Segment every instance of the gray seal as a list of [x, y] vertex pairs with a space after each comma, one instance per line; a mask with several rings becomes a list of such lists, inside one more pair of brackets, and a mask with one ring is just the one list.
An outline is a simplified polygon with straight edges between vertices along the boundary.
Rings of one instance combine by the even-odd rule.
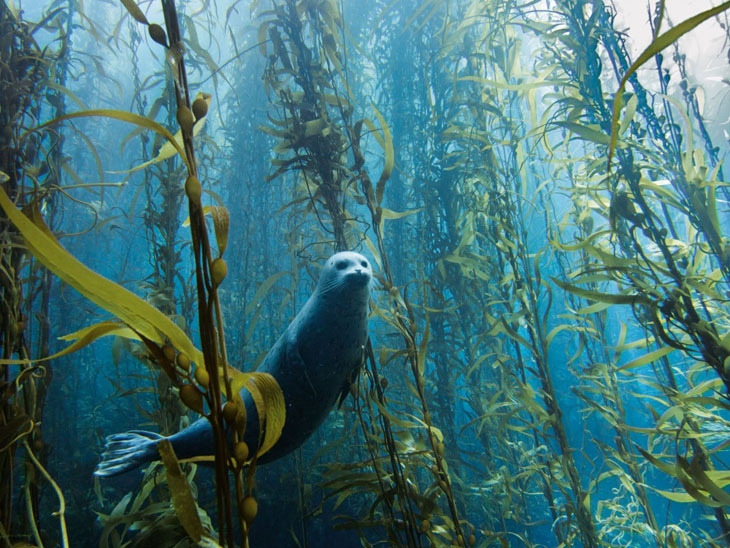
[[[286, 455], [303, 444], [324, 420], [338, 399], [342, 402], [349, 392], [351, 383], [355, 379], [364, 360], [364, 349], [367, 339], [369, 288], [372, 277], [371, 265], [366, 258], [356, 252], [340, 252], [330, 257], [325, 264], [313, 293], [267, 354], [257, 371], [269, 373], [275, 378], [282, 391], [286, 407], [286, 417], [281, 437], [272, 448], [258, 459], [259, 464], [269, 462]], [[114, 476], [160, 458], [155, 444], [164, 436], [146, 431], [131, 431], [107, 437], [105, 450], [94, 474], [98, 476]], [[208, 419], [202, 418], [169, 438], [178, 459], [214, 454], [213, 432]], [[253, 400], [247, 390], [243, 389], [241, 395], [246, 408], [247, 422], [244, 438], [252, 456], [259, 445], [259, 420]]]

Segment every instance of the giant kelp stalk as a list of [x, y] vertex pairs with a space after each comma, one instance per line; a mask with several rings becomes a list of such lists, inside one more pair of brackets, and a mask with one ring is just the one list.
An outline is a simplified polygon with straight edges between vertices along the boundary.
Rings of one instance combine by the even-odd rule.
[[[453, 78], [437, 60], [444, 36], [440, 31], [451, 19], [445, 6], [434, 3], [432, 9], [417, 17], [419, 2], [400, 2], [377, 13], [375, 65], [383, 75], [380, 81], [380, 95], [390, 103], [392, 140], [399, 145], [395, 150], [395, 164], [401, 169], [395, 169], [388, 184], [387, 205], [398, 211], [417, 211], [418, 215], [398, 220], [398, 228], [383, 235], [390, 255], [390, 267], [397, 278], [406, 279], [413, 275], [426, 278], [429, 289], [426, 299], [433, 313], [428, 316], [430, 335], [427, 359], [434, 369], [433, 374], [427, 374], [425, 387], [429, 401], [433, 402], [432, 412], [444, 435], [444, 447], [452, 468], [452, 476], [456, 476], [460, 465], [454, 403], [461, 375], [472, 355], [468, 333], [476, 317], [461, 297], [466, 289], [471, 293], [474, 288], [465, 286], [463, 277], [455, 275], [459, 265], [439, 260], [459, 243], [458, 221], [463, 198], [458, 185], [459, 172], [448, 168], [448, 141], [441, 137], [459, 104], [449, 94]], [[404, 241], [416, 241], [418, 246], [403, 246]], [[403, 21], [411, 21], [404, 28]]]
[[[52, 195], [45, 189], [58, 184], [58, 165], [53, 162], [60, 156], [61, 137], [53, 136], [46, 144], [38, 134], [21, 141], [20, 135], [40, 116], [41, 101], [49, 76], [48, 69], [65, 51], [66, 39], [59, 40], [60, 52], [49, 48], [41, 50], [32, 35], [45, 24], [33, 25], [21, 20], [4, 2], [0, 2], [0, 154], [0, 171], [4, 176], [0, 183], [7, 194], [24, 202], [27, 187], [35, 187], [37, 203], [50, 200]], [[37, 469], [45, 473], [40, 462], [31, 452], [42, 455], [44, 450], [38, 425], [41, 421], [47, 384], [50, 378], [40, 366], [22, 365], [17, 368], [5, 364], [0, 366], [0, 496], [0, 542], [10, 543], [9, 537], [33, 536], [40, 544], [38, 505]], [[17, 245], [17, 234], [4, 215], [0, 217], [0, 359], [43, 357], [48, 354], [48, 332], [47, 315], [49, 281], [41, 268], [28, 278], [21, 277], [26, 256], [25, 251]], [[13, 498], [19, 486], [23, 494], [25, 509], [22, 530], [16, 530]], [[21, 486], [17, 485], [18, 474], [14, 467], [15, 452], [23, 444], [29, 459], [23, 471]], [[38, 293], [41, 301], [37, 333], [31, 312]], [[61, 10], [57, 9], [44, 18], [47, 25]], [[55, 92], [50, 92], [58, 101], [55, 107], [57, 112], [63, 103]], [[63, 78], [64, 62], [59, 64], [59, 77]], [[39, 161], [39, 157], [46, 148], [46, 161]]]
[[[146, 338], [142, 339], [154, 360], [179, 388], [182, 403], [210, 420], [215, 442], [215, 468], [219, 543], [234, 547], [234, 500], [237, 505], [236, 520], [243, 536], [243, 544], [248, 545], [248, 528], [256, 514], [257, 504], [251, 493], [257, 456], [273, 446], [283, 427], [284, 404], [280, 389], [269, 375], [255, 373], [241, 374], [229, 366], [224, 334], [218, 288], [226, 276], [227, 266], [222, 256], [227, 246], [229, 215], [224, 206], [209, 207], [213, 220], [218, 255], [213, 257], [201, 202], [202, 189], [193, 141], [195, 124], [201, 124], [207, 115], [210, 95], [201, 94], [191, 101], [183, 55], [184, 51], [174, 0], [163, 0], [162, 4], [167, 34], [159, 25], [149, 24], [140, 9], [132, 3], [124, 4], [136, 20], [147, 25], [152, 39], [166, 47], [166, 59], [172, 70], [176, 108], [176, 118], [180, 126], [180, 140], [173, 138], [171, 143], [181, 155], [187, 174], [184, 188], [187, 196], [194, 260], [198, 310], [198, 323], [202, 352], [190, 347], [185, 337], [175, 336], [178, 341], [176, 348], [169, 345], [161, 347]], [[170, 445], [160, 444], [160, 452], [166, 467], [176, 511], [189, 536], [198, 542], [203, 533], [195, 508], [191, 508], [189, 489], [184, 487], [188, 501], [181, 507], [172, 479], [180, 473]], [[260, 421], [266, 421], [264, 437], [256, 454], [249, 457], [249, 449], [241, 439], [246, 422], [245, 411], [239, 393], [244, 386], [253, 393]], [[234, 474], [235, 497], [231, 492], [228, 477], [230, 472]], [[193, 384], [190, 372], [191, 360], [196, 363]], [[204, 411], [202, 398], [206, 399], [209, 412]], [[170, 132], [157, 130], [166, 136]], [[229, 439], [234, 451], [229, 451]]]
[[[225, 276], [226, 265], [222, 258], [213, 259], [200, 200], [201, 185], [197, 177], [197, 168], [192, 140], [193, 120], [192, 106], [183, 56], [182, 40], [174, 0], [162, 0], [169, 45], [167, 52], [167, 60], [173, 71], [177, 109], [177, 118], [181, 127], [184, 149], [187, 160], [188, 176], [185, 187], [188, 200], [198, 302], [198, 320], [202, 350], [208, 382], [199, 382], [206, 389], [211, 411], [209, 416], [215, 439], [215, 460], [216, 488], [219, 519], [219, 540], [230, 546], [234, 545], [232, 496], [229, 489], [228, 474], [229, 450], [221, 412], [223, 402], [219, 368], [222, 368], [226, 397], [231, 401], [233, 395], [229, 375], [226, 369], [228, 365], [217, 288]], [[239, 465], [236, 470], [236, 487], [239, 507], [243, 512], [243, 470]], [[245, 537], [248, 524], [243, 515], [239, 514], [239, 522]], [[199, 117], [207, 112], [207, 107], [199, 103], [196, 109]], [[226, 248], [219, 241], [219, 254]]]
[[[416, 413], [425, 432], [422, 451], [411, 452], [400, 438], [412, 433], [397, 431], [394, 426], [405, 424], [384, 394], [387, 383], [381, 380], [373, 349], [368, 345], [367, 369], [372, 385], [364, 407], [357, 400], [356, 405], [366, 437], [370, 461], [344, 466], [346, 470], [369, 467], [373, 470], [367, 474], [349, 473], [342, 477], [332, 474], [327, 485], [356, 492], [346, 478], [352, 478], [360, 491], [379, 494], [369, 515], [357, 520], [357, 526], [385, 526], [390, 540], [400, 546], [421, 546], [425, 542], [441, 542], [444, 538], [461, 545], [466, 542], [453, 493], [444, 453], [443, 434], [432, 423], [425, 387], [425, 351], [429, 339], [427, 323], [422, 333], [418, 331], [416, 314], [405, 291], [395, 285], [383, 236], [384, 221], [399, 216], [382, 206], [386, 185], [394, 166], [393, 139], [382, 115], [373, 108], [381, 129], [368, 119], [354, 121], [353, 91], [349, 84], [342, 15], [334, 2], [288, 0], [274, 9], [262, 28], [267, 31], [272, 45], [265, 80], [279, 114], [273, 121], [275, 128], [265, 128], [266, 132], [279, 138], [274, 176], [287, 172], [301, 172], [304, 183], [303, 197], [295, 202], [306, 202], [325, 232], [332, 234], [335, 248], [356, 243], [345, 232], [347, 220], [355, 230], [362, 218], [347, 211], [346, 198], [366, 206], [374, 240], [370, 248], [381, 268], [381, 281], [388, 292], [388, 308], [380, 308], [378, 313], [402, 339], [404, 348], [390, 353], [385, 362], [396, 360], [404, 362], [412, 380], [416, 402], [408, 407], [409, 412]], [[385, 152], [384, 170], [374, 184], [366, 170], [361, 138], [364, 127], [370, 129]], [[418, 470], [432, 482], [422, 491], [418, 486]], [[442, 511], [435, 500], [444, 496], [446, 509]], [[381, 437], [383, 444], [380, 448], [372, 442]], [[327, 224], [322, 218], [322, 211], [327, 213]], [[346, 164], [349, 155], [353, 164]]]
[[[191, 289], [179, 273], [182, 257], [178, 235], [179, 216], [184, 200], [184, 191], [179, 184], [182, 169], [177, 158], [172, 157], [151, 166], [143, 172], [142, 189], [146, 198], [143, 216], [146, 230], [152, 271], [146, 281], [148, 289], [148, 300], [168, 316], [174, 316], [178, 313], [174, 287], [179, 283], [184, 307]], [[154, 382], [158, 406], [155, 415], [161, 434], [170, 434], [178, 431], [183, 413], [180, 402], [171, 389], [172, 383], [166, 375], [159, 374], [153, 366]], [[142, 38], [137, 32], [134, 21], [130, 19], [130, 47], [132, 54], [134, 89], [134, 103], [139, 114], [146, 114], [147, 100], [141, 89], [137, 51]], [[150, 110], [165, 109], [168, 127], [174, 127], [176, 106], [173, 80], [166, 78], [162, 96], [154, 102]], [[141, 139], [141, 160], [146, 163], [149, 159], [150, 140], [144, 134]], [[150, 117], [155, 117], [151, 111]]]

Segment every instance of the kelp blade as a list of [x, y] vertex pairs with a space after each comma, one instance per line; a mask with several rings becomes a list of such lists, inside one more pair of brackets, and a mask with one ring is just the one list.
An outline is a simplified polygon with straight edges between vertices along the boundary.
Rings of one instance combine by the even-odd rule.
[[186, 354], [195, 362], [199, 364], [203, 363], [202, 353], [196, 348], [184, 332], [167, 316], [128, 290], [89, 269], [60, 246], [56, 240], [49, 236], [50, 232], [46, 226], [37, 226], [16, 208], [4, 190], [0, 187], [0, 205], [10, 220], [20, 231], [30, 252], [47, 268], [87, 298], [118, 318], [139, 334], [153, 341], [159, 340], [163, 334], [177, 350]]
[[[17, 360], [7, 359], [0, 360], [0, 364], [25, 364], [36, 362], [52, 360], [73, 353], [90, 344], [100, 338], [113, 335], [129, 339], [140, 340], [136, 332], [123, 323], [115, 320], [110, 320], [98, 323], [69, 334], [59, 337], [60, 340], [73, 340], [74, 342], [60, 351], [46, 357], [38, 358], [30, 360], [20, 359]], [[158, 339], [153, 342], [161, 343], [162, 339]]]
[[181, 469], [171, 444], [166, 438], [158, 442], [157, 447], [166, 471], [166, 476], [176, 514], [181, 524], [191, 539], [197, 542], [201, 539], [203, 531], [202, 525], [197, 510], [197, 505], [194, 500], [187, 480]]
[[257, 456], [261, 456], [273, 447], [280, 437], [286, 418], [286, 409], [283, 393], [274, 377], [267, 373], [256, 372], [250, 373], [243, 373], [231, 368], [230, 370], [233, 374], [233, 380], [231, 386], [236, 398], [240, 400], [239, 391], [244, 388], [249, 391], [255, 404], [259, 419], [259, 427], [266, 432], [257, 452]]

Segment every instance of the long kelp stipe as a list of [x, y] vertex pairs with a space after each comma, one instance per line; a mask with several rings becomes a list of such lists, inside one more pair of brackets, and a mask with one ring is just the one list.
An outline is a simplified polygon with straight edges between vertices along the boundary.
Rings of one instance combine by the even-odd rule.
[[[727, 154], [727, 5], [681, 7], [657, 0], [637, 15], [626, 2], [423, 0], [380, 2], [313, 0], [89, 3], [55, 0], [43, 9], [3, 2], [0, 79], [2, 210], [0, 221], [0, 539], [7, 545], [189, 546], [194, 544], [271, 546], [728, 546], [730, 383], [730, 236], [723, 159]], [[293, 456], [257, 468], [241, 446], [224, 442], [242, 421], [235, 395], [248, 379], [232, 367], [252, 372], [310, 292], [322, 259], [336, 250], [355, 248], [375, 265], [367, 359], [345, 390], [353, 393]], [[160, 444], [160, 463], [117, 482], [90, 480], [105, 435], [137, 427], [170, 434], [202, 412], [208, 413], [217, 434], [217, 454], [186, 464]]]

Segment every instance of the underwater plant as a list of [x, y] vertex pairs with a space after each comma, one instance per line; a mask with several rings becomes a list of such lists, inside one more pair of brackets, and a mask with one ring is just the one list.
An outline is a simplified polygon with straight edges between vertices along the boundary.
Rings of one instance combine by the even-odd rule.
[[[63, 138], [60, 134], [53, 134], [44, 139], [37, 135], [21, 140], [21, 136], [40, 116], [42, 96], [49, 97], [55, 114], [62, 114], [64, 106], [58, 88], [63, 86], [67, 49], [67, 37], [62, 34], [67, 29], [61, 8], [52, 9], [40, 22], [32, 24], [25, 21], [3, 1], [0, 5], [0, 120], [3, 129], [0, 141], [0, 187], [5, 193], [23, 200], [27, 194], [26, 181], [32, 181], [36, 203], [43, 203], [52, 207], [59, 184], [59, 160], [62, 156]], [[0, 505], [0, 538], [3, 544], [11, 545], [11, 539], [29, 537], [39, 540], [40, 498], [39, 475], [47, 475], [44, 465], [47, 455], [41, 431], [46, 395], [52, 376], [51, 368], [27, 363], [16, 368], [0, 364]], [[37, 267], [25, 272], [26, 251], [16, 244], [16, 231], [5, 217], [0, 217], [0, 358], [6, 360], [16, 355], [26, 358], [48, 356], [50, 280], [46, 271]], [[52, 29], [57, 24], [58, 43], [56, 48], [40, 48], [34, 34]], [[16, 507], [16, 495], [22, 493], [23, 507]], [[61, 524], [63, 528], [63, 499], [61, 495]]]
[[[727, 2], [680, 18], [671, 2], [654, 2], [646, 9], [647, 45], [636, 52], [632, 34], [643, 22], [625, 20], [621, 2], [553, 1], [395, 0], [364, 3], [324, 0], [182, 3], [123, 0], [98, 10], [83, 2], [52, 2], [35, 25], [3, 2], [3, 129], [12, 137], [0, 143], [2, 182], [0, 229], [1, 298], [0, 519], [4, 543], [64, 544], [100, 540], [104, 546], [145, 545], [165, 536], [170, 545], [251, 545], [536, 546], [728, 546], [728, 331], [728, 223], [722, 74], [711, 85], [700, 79], [687, 38], [708, 29], [728, 37]], [[254, 370], [317, 276], [319, 258], [353, 247], [367, 254], [376, 271], [365, 361], [336, 413], [289, 460], [258, 469], [254, 460], [231, 453], [226, 436], [240, 436], [237, 393], [249, 379], [233, 366]], [[148, 467], [141, 482], [82, 484], [94, 464], [84, 462], [122, 413], [171, 433], [200, 411], [210, 416], [218, 446], [205, 467], [179, 461], [162, 445], [161, 463]], [[114, 337], [110, 359], [87, 359], [75, 351], [109, 334]], [[98, 278], [82, 263], [110, 255], [105, 273], [119, 282]], [[89, 504], [98, 505], [100, 526], [84, 540], [86, 521]], [[67, 471], [62, 445], [73, 449], [73, 470]], [[114, 184], [103, 165], [120, 161]], [[119, 139], [113, 120], [133, 127]], [[93, 304], [69, 296], [75, 287]], [[92, 226], [88, 239], [69, 237]], [[71, 346], [56, 352], [56, 335]]]
[[[173, 65], [178, 122], [181, 129], [177, 138], [162, 126], [145, 117], [128, 113], [101, 109], [63, 115], [37, 128], [33, 132], [65, 120], [81, 117], [98, 116], [121, 119], [154, 130], [168, 140], [168, 153], [163, 147], [153, 163], [178, 153], [188, 172], [184, 190], [188, 197], [196, 271], [202, 351], [196, 349], [185, 333], [165, 315], [121, 287], [90, 271], [61, 248], [39, 215], [28, 219], [18, 210], [4, 191], [0, 194], [0, 202], [9, 219], [22, 235], [28, 248], [38, 260], [81, 293], [119, 318], [121, 322], [105, 321], [70, 336], [79, 340], [62, 351], [43, 359], [56, 358], [74, 351], [105, 335], [116, 334], [141, 341], [152, 359], [179, 388], [182, 403], [210, 420], [217, 443], [215, 456], [219, 513], [219, 540], [233, 546], [232, 504], [228, 481], [228, 469], [233, 470], [236, 480], [237, 517], [245, 540], [247, 528], [255, 516], [255, 499], [244, 494], [244, 463], [254, 462], [247, 467], [248, 487], [250, 492], [256, 457], [273, 445], [281, 431], [283, 420], [283, 403], [280, 390], [261, 373], [243, 374], [228, 367], [217, 290], [226, 275], [226, 265], [221, 256], [226, 249], [228, 217], [223, 208], [208, 208], [214, 219], [218, 257], [212, 257], [200, 201], [201, 187], [197, 174], [192, 137], [201, 127], [207, 113], [210, 97], [200, 96], [193, 102], [190, 98], [180, 44], [180, 34], [174, 2], [162, 2], [168, 34], [159, 25], [149, 24], [143, 12], [132, 2], [125, 2], [125, 6], [135, 20], [148, 26], [152, 39], [167, 47], [170, 36], [169, 62]], [[268, 426], [257, 452], [249, 459], [246, 451], [237, 451], [229, 457], [227, 429], [231, 431], [234, 448], [238, 449], [240, 432], [230, 419], [224, 432], [221, 393], [225, 393], [230, 416], [235, 418], [241, 405], [238, 393], [248, 382], [261, 418]], [[158, 446], [165, 467], [175, 511], [189, 537], [199, 542], [203, 534], [196, 506], [191, 496], [187, 481], [181, 476], [177, 460], [168, 443], [159, 442]], [[30, 363], [27, 359], [12, 360], [4, 359], [3, 363]], [[204, 398], [210, 410], [206, 413], [203, 409]], [[63, 530], [63, 545], [69, 543]], [[191, 364], [197, 364], [193, 374]]]

